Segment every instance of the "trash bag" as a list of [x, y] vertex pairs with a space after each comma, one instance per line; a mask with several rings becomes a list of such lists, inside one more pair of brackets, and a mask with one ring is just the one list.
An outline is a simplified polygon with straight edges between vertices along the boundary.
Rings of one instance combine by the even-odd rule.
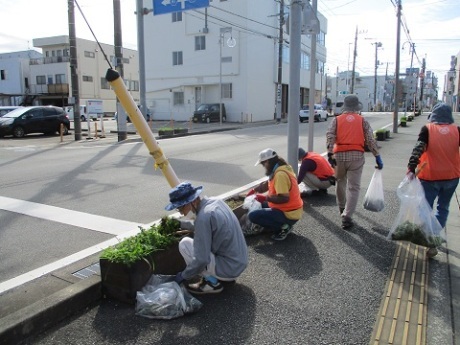
[[384, 208], [384, 193], [383, 188], [382, 173], [380, 169], [375, 169], [374, 173], [371, 179], [369, 186], [365, 195], [363, 205], [364, 209], [374, 212], [381, 212]]
[[397, 217], [394, 222], [387, 238], [394, 240], [406, 240], [418, 245], [431, 248], [439, 246], [445, 241], [445, 235], [439, 223], [425, 197], [424, 191], [419, 179], [412, 174], [408, 174], [399, 185], [397, 189], [397, 194], [400, 201], [400, 209]]
[[184, 315], [198, 311], [202, 306], [201, 302], [190, 294], [183, 285], [178, 285], [174, 280], [174, 276], [164, 275], [157, 275], [153, 274], [142, 290], [137, 292], [136, 301], [135, 314], [144, 317], [154, 319], [172, 319], [180, 317]]
[[256, 200], [254, 195], [250, 195], [244, 199], [243, 208], [247, 210], [240, 218], [239, 221], [244, 235], [247, 236], [256, 235], [262, 233], [264, 230], [264, 228], [257, 224], [251, 222], [248, 217], [248, 213], [252, 211], [261, 209], [262, 207], [261, 203]]

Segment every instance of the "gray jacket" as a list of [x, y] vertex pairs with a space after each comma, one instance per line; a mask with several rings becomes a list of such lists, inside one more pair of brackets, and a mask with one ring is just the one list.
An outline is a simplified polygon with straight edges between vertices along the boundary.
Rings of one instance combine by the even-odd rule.
[[219, 199], [203, 197], [196, 215], [194, 238], [194, 259], [186, 268], [182, 273], [183, 278], [187, 280], [190, 279], [204, 271], [206, 267], [210, 262], [210, 253], [215, 254], [216, 266], [216, 276], [224, 278], [236, 278], [243, 272], [248, 263], [248, 256], [247, 245], [237, 218], [225, 202]]

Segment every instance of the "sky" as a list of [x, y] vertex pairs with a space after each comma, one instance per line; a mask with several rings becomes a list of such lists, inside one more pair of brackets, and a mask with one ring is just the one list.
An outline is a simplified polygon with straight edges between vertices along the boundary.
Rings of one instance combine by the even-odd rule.
[[[397, 17], [395, 4], [399, 0], [317, 0], [318, 10], [329, 20], [326, 38], [327, 58], [325, 72], [330, 76], [334, 76], [339, 71], [351, 70], [352, 66], [355, 33], [358, 28], [356, 70], [361, 76], [375, 75], [375, 42], [382, 42], [382, 47], [378, 49], [378, 75], [395, 75]], [[433, 71], [439, 79], [441, 92], [445, 73], [450, 67], [450, 57], [460, 53], [460, 9], [459, 0], [400, 0], [402, 5], [402, 20], [409, 33], [401, 28], [400, 43], [401, 47], [400, 64], [401, 72], [410, 67], [411, 59], [409, 40], [415, 43], [414, 68], [421, 67], [422, 59], [426, 58], [426, 69]], [[64, 35], [68, 35], [68, 0], [0, 0], [0, 7], [2, 11], [2, 23], [0, 27], [0, 53], [33, 49], [33, 38]], [[105, 43], [113, 44], [113, 0], [77, 0], [99, 41]], [[136, 0], [120, 0], [122, 23], [123, 47], [137, 49]], [[76, 33], [77, 37], [93, 40], [93, 36], [76, 8]]]

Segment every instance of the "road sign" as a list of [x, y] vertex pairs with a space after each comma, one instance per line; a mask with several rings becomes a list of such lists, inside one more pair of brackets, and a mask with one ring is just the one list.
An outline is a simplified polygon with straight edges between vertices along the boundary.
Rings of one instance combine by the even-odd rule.
[[199, 8], [205, 7], [209, 7], [209, 0], [153, 0], [153, 14], [156, 15], [182, 11]]

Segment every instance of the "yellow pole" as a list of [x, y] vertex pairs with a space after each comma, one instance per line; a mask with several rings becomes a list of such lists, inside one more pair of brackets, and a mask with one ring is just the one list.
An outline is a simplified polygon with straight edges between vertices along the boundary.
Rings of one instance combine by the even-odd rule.
[[120, 102], [130, 118], [132, 122], [155, 161], [155, 168], [159, 167], [171, 187], [177, 186], [180, 182], [168, 161], [164, 155], [147, 123], [127, 89], [122, 79], [117, 71], [112, 69], [108, 69], [106, 76], [107, 81], [109, 82]]

